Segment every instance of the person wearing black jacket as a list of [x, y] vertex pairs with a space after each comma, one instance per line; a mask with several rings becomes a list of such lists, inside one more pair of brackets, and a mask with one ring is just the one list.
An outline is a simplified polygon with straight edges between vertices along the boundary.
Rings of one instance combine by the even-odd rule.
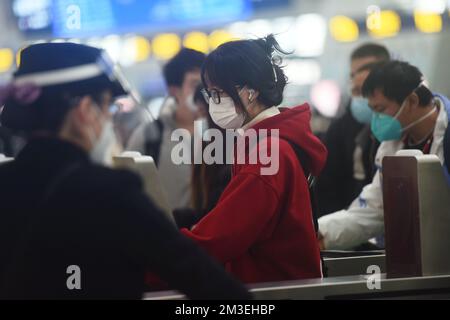
[[315, 189], [320, 216], [326, 215], [347, 208], [360, 193], [363, 187], [371, 182], [375, 173], [374, 160], [379, 144], [370, 131], [371, 112], [367, 100], [362, 97], [361, 89], [365, 80], [377, 62], [390, 60], [390, 54], [384, 46], [373, 43], [366, 43], [355, 49], [351, 56], [351, 90], [352, 98], [344, 115], [332, 122], [325, 136], [324, 141], [329, 153], [327, 163], [318, 180]]
[[247, 299], [251, 297], [246, 289], [191, 241], [181, 235], [166, 217], [158, 210], [144, 193], [140, 179], [131, 172], [110, 169], [102, 165], [109, 155], [114, 135], [108, 110], [113, 98], [130, 92], [102, 51], [91, 47], [67, 43], [49, 43], [30, 46], [22, 51], [20, 67], [16, 73], [0, 120], [2, 124], [14, 130], [20, 130], [28, 134], [29, 142], [15, 160], [0, 166], [0, 299], [140, 299], [145, 290], [144, 281], [145, 273], [150, 272], [173, 288], [185, 293], [190, 299]]

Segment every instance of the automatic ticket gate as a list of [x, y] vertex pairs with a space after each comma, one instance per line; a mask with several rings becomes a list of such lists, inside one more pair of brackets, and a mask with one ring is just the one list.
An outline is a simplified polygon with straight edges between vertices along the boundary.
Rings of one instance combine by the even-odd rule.
[[156, 206], [160, 208], [173, 223], [175, 222], [172, 212], [172, 208], [170, 207], [166, 190], [163, 189], [157, 168], [152, 157], [142, 155], [138, 152], [124, 152], [123, 154], [113, 157], [113, 166], [116, 168], [121, 168], [130, 170], [139, 175], [144, 183], [144, 189], [147, 195], [152, 199]]
[[443, 168], [437, 156], [433, 155], [424, 155], [419, 151], [414, 150], [410, 151], [401, 151], [395, 156], [383, 158], [383, 185], [386, 255], [386, 269], [389, 277], [404, 277], [446, 275], [450, 274], [450, 185], [445, 176]]
[[382, 273], [386, 273], [385, 258], [384, 250], [378, 250], [376, 251], [361, 252], [335, 251], [323, 251], [322, 254], [324, 257], [324, 262], [328, 277], [338, 277], [360, 275], [368, 274], [374, 265]]

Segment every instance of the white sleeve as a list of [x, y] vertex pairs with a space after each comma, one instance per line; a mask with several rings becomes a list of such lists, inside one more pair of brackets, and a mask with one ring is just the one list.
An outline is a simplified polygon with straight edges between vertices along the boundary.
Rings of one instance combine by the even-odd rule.
[[332, 214], [324, 216], [319, 219], [319, 230], [324, 238], [325, 249], [332, 250], [342, 250], [349, 249], [367, 241], [372, 238], [381, 234], [384, 232], [383, 199], [382, 200], [381, 178], [380, 171], [377, 171], [371, 184], [367, 185], [363, 190], [360, 195], [352, 204], [349, 209], [336, 212]]
[[146, 152], [145, 148], [146, 140], [145, 131], [148, 123], [143, 123], [135, 129], [130, 137], [126, 147], [126, 151], [131, 151], [140, 152], [143, 156]]

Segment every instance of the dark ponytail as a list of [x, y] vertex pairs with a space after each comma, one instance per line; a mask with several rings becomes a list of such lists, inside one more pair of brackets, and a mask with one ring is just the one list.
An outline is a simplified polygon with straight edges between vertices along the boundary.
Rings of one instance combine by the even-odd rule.
[[276, 40], [274, 34], [270, 34], [265, 37], [254, 40], [256, 43], [262, 47], [268, 56], [268, 57], [272, 58], [275, 52], [276, 54], [276, 52], [287, 55], [291, 53], [288, 52], [283, 50], [280, 46]]
[[269, 104], [278, 105], [282, 103], [284, 89], [287, 83], [287, 78], [283, 70], [282, 62], [282, 58], [280, 54], [286, 55], [290, 53], [282, 49], [272, 33], [267, 36], [256, 40], [255, 41], [260, 47], [264, 49], [272, 64], [274, 74], [273, 78], [273, 85], [270, 92], [266, 95], [273, 98], [268, 100]]

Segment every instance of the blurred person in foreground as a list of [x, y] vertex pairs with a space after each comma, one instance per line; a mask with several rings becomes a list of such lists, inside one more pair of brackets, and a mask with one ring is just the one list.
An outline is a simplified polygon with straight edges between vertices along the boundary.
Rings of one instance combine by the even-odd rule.
[[[190, 228], [200, 220], [215, 207], [219, 199], [231, 178], [231, 166], [227, 164], [224, 157], [222, 164], [215, 163], [211, 164], [207, 164], [203, 162], [192, 166], [192, 185], [191, 208], [178, 209], [174, 211], [174, 216], [179, 228]], [[198, 108], [200, 117], [196, 123], [197, 133], [205, 139], [209, 139], [206, 136], [209, 129], [219, 130], [225, 137], [225, 130], [219, 127], [212, 119], [209, 113], [209, 107], [202, 94], [203, 86], [199, 85], [194, 94], [194, 102]], [[212, 142], [203, 140], [199, 152], [203, 153]], [[226, 148], [226, 141], [224, 141], [224, 148]]]
[[190, 207], [191, 193], [191, 178], [192, 166], [188, 164], [175, 165], [171, 157], [173, 147], [177, 145], [179, 141], [172, 141], [171, 136], [175, 129], [184, 129], [193, 134], [194, 130], [194, 121], [199, 118], [199, 111], [193, 100], [194, 92], [201, 81], [200, 70], [205, 58], [205, 54], [191, 49], [184, 48], [163, 67], [163, 74], [168, 90], [168, 97], [163, 105], [159, 116], [156, 120], [142, 124], [134, 131], [129, 140], [126, 149], [130, 151], [136, 151], [153, 157], [160, 173], [161, 182], [168, 195], [170, 207], [173, 209]]
[[110, 109], [116, 97], [130, 93], [130, 87], [103, 51], [91, 47], [68, 43], [47, 43], [30, 46], [21, 52], [21, 64], [9, 86], [2, 89], [7, 98], [1, 117], [2, 124], [11, 129], [25, 133], [30, 140], [14, 161], [0, 166], [0, 299], [140, 299], [145, 289], [145, 272], [152, 272], [174, 289], [178, 289], [190, 298], [219, 299], [249, 297], [247, 291], [193, 243], [181, 235], [145, 194], [140, 179], [132, 173], [124, 170], [113, 170], [103, 166], [114, 141]]

